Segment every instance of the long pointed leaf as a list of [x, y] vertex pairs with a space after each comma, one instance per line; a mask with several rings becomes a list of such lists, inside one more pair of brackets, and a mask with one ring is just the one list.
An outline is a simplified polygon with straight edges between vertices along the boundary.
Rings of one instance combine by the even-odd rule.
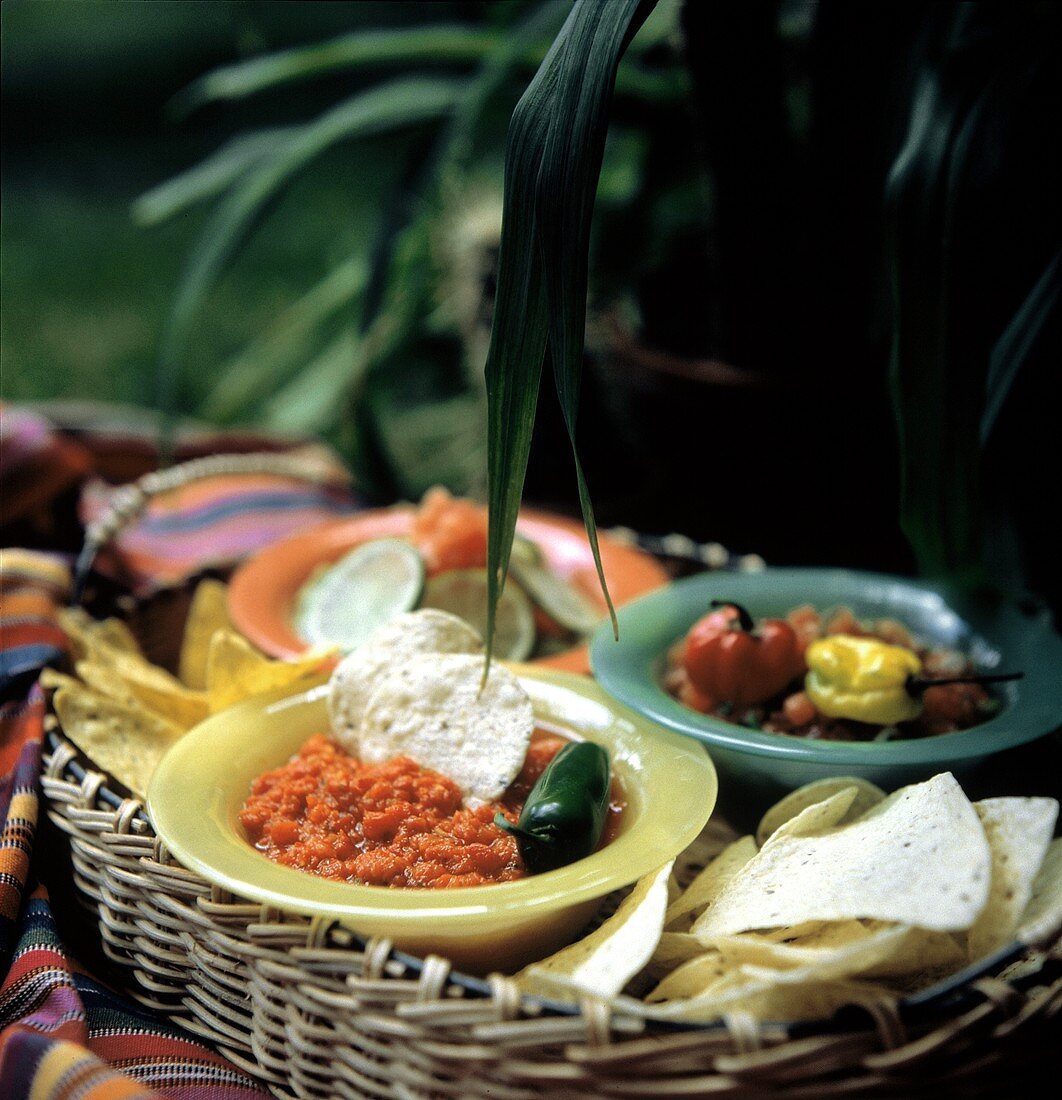
[[549, 345], [559, 399], [574, 457], [581, 508], [601, 587], [605, 595], [614, 630], [618, 637], [618, 625], [602, 567], [591, 500], [576, 447], [576, 429], [585, 337], [588, 248], [594, 200], [603, 154], [615, 74], [624, 49], [653, 6], [640, 0], [591, 5], [584, 0], [584, 7], [573, 10], [563, 54], [558, 59], [557, 81], [550, 106], [552, 118], [537, 190], [536, 214], [548, 306]]
[[1038, 346], [1046, 331], [1050, 318], [1058, 313], [1060, 293], [1060, 268], [1062, 264], [1062, 252], [1058, 252], [1052, 259], [994, 348], [990, 359], [986, 389], [986, 401], [981, 423], [980, 437], [982, 445], [987, 442], [1013, 382], [1023, 365]]
[[297, 376], [277, 393], [266, 406], [260, 419], [263, 427], [269, 430], [298, 434], [320, 434], [335, 424], [343, 414], [345, 394], [357, 383], [356, 375], [359, 368], [358, 341], [353, 328], [342, 332], [312, 361], [304, 365]]
[[283, 127], [247, 133], [234, 138], [199, 164], [153, 188], [134, 201], [131, 213], [135, 222], [144, 227], [159, 224], [195, 204], [220, 194], [265, 157], [272, 155], [300, 131], [300, 127]]
[[263, 397], [276, 391], [300, 365], [319, 327], [358, 298], [364, 288], [367, 276], [366, 264], [361, 257], [354, 257], [333, 268], [328, 275], [277, 316], [264, 332], [217, 370], [218, 381], [203, 404], [201, 414], [215, 421], [231, 421]]
[[[192, 82], [171, 100], [168, 110], [179, 119], [212, 102], [238, 100], [277, 87], [338, 72], [366, 67], [471, 64], [494, 57], [517, 32], [513, 27], [506, 31], [455, 24], [404, 29], [355, 32], [313, 45], [286, 50], [223, 66]], [[633, 96], [660, 102], [673, 101], [682, 93], [682, 86], [669, 76], [633, 66], [619, 78], [622, 91]], [[676, 18], [662, 19], [653, 34], [638, 42], [642, 51], [654, 48], [675, 32]], [[531, 41], [521, 46], [517, 61], [536, 66], [545, 54], [542, 46]], [[677, 0], [671, 0], [670, 7], [677, 8]]]
[[196, 80], [175, 96], [170, 105], [171, 112], [180, 117], [210, 102], [240, 99], [270, 88], [351, 68], [400, 64], [404, 66], [466, 64], [475, 62], [491, 52], [504, 38], [499, 31], [458, 25], [441, 25], [392, 30], [372, 30], [352, 33], [320, 43], [282, 51], [221, 67]]
[[[544, 357], [548, 345], [573, 451], [585, 323], [586, 269], [590, 220], [607, 127], [607, 115], [618, 62], [629, 39], [653, 6], [653, 0], [578, 0], [514, 113], [507, 138], [504, 211], [495, 310], [486, 370], [488, 401], [488, 498], [489, 502], [487, 664], [492, 652], [495, 609], [506, 576], [527, 467]], [[576, 472], [581, 506], [603, 589], [608, 600], [586, 482], [576, 454]]]
[[340, 140], [363, 137], [443, 117], [458, 100], [464, 85], [460, 80], [410, 79], [390, 82], [354, 96], [322, 115], [229, 193], [207, 225], [186, 270], [161, 341], [157, 380], [157, 404], [164, 414], [171, 413], [177, 372], [181, 363], [190, 330], [200, 303], [267, 203], [293, 175], [315, 157]]

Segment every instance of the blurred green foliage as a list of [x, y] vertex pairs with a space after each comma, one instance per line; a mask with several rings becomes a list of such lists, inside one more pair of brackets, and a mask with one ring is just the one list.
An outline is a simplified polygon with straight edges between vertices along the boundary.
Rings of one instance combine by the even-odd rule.
[[[418, 4], [233, 4], [189, 1], [118, 5], [104, 0], [69, 0], [61, 4], [13, 0], [0, 7], [5, 136], [2, 169], [2, 215], [0, 347], [3, 397], [13, 400], [84, 397], [151, 405], [155, 399], [154, 376], [159, 340], [188, 251], [203, 225], [203, 211], [190, 210], [177, 219], [145, 231], [129, 215], [136, 197], [207, 154], [226, 129], [223, 119], [196, 126], [179, 126], [166, 116], [166, 102], [207, 66], [237, 58], [244, 50], [295, 45], [348, 27], [352, 20], [416, 18]], [[203, 306], [181, 378], [179, 402], [187, 412], [200, 413], [214, 385], [213, 366], [240, 348], [341, 260], [370, 240], [380, 196], [393, 184], [393, 168], [404, 150], [402, 141], [379, 139], [364, 146], [360, 162], [338, 151], [322, 159], [315, 174], [295, 179]], [[312, 99], [295, 100], [284, 109], [296, 115], [314, 107]]]

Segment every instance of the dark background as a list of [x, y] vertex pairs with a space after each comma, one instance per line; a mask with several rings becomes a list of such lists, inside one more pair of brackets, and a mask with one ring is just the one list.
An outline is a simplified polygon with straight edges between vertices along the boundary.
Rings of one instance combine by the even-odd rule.
[[[655, 47], [636, 62], [680, 89], [662, 103], [617, 93], [593, 247], [590, 334], [580, 439], [600, 520], [659, 533], [674, 529], [779, 563], [837, 564], [910, 572], [916, 563], [899, 527], [899, 458], [888, 381], [892, 303], [886, 241], [885, 182], [911, 121], [912, 94], [958, 5], [918, 3], [704, 3], [675, 7], [682, 36]], [[166, 107], [180, 88], [217, 65], [358, 30], [455, 22], [506, 28], [536, 5], [524, 3], [124, 3], [7, 1], [3, 6], [2, 392], [5, 400], [92, 399], [151, 406], [160, 332], [207, 211], [200, 205], [161, 225], [142, 228], [129, 215], [136, 196], [207, 157], [234, 133], [301, 122], [382, 76], [376, 69], [333, 74], [175, 119]], [[353, 253], [371, 256], [399, 190], [420, 185], [411, 169], [433, 136], [418, 130], [336, 145], [279, 195], [204, 304], [177, 384], [181, 411], [203, 417], [220, 368], [297, 297]], [[1039, 355], [1019, 379], [984, 457], [990, 569], [1008, 585], [1030, 584], [1058, 605], [1057, 355]], [[995, 273], [1000, 316], [1059, 243], [1058, 64], [997, 135], [1003, 185], [984, 197], [982, 222], [995, 227], [990, 252], [977, 255], [979, 285]], [[568, 512], [575, 508], [574, 476], [552, 394], [544, 388], [527, 496]], [[382, 427], [356, 450], [342, 426], [319, 431], [356, 465], [369, 496], [380, 501], [417, 493], [427, 475], [403, 468]], [[409, 406], [438, 395], [416, 372], [468, 351], [452, 334], [435, 331], [425, 312], [422, 325], [388, 369], [385, 385]], [[1055, 4], [979, 4], [991, 35], [1025, 35], [1057, 59], [1058, 21]], [[527, 67], [502, 89], [478, 133], [477, 180], [498, 190], [505, 120], [534, 67]], [[235, 422], [261, 425], [261, 408], [249, 404]], [[947, 406], [925, 414], [947, 419]]]

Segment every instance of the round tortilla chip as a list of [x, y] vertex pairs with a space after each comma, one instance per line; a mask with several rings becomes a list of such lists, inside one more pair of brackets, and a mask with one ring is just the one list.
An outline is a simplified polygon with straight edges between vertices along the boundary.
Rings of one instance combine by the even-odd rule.
[[344, 658], [331, 677], [328, 706], [333, 736], [350, 751], [356, 751], [359, 730], [370, 697], [382, 679], [392, 671], [404, 667], [412, 659], [427, 654], [476, 654], [483, 651], [482, 639], [468, 623], [452, 614], [434, 609], [421, 610], [400, 614], [375, 632], [366, 642]]
[[842, 816], [831, 824], [840, 824], [855, 820], [887, 797], [882, 789], [860, 777], [828, 777], [805, 785], [791, 792], [765, 812], [756, 830], [756, 842], [761, 848], [777, 829], [814, 804], [823, 802], [847, 787], [857, 788], [854, 799]]
[[489, 802], [500, 797], [518, 774], [526, 756], [535, 724], [531, 700], [514, 675], [501, 665], [492, 666], [487, 682], [483, 684], [483, 657], [465, 654], [431, 654], [418, 657], [395, 669], [379, 683], [369, 699], [357, 737], [356, 753], [363, 762], [378, 763], [403, 755], [452, 779], [469, 801]]

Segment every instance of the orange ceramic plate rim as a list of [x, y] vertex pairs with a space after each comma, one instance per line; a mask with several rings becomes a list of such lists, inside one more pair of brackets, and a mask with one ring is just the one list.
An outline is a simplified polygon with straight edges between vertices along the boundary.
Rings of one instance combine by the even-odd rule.
[[[336, 561], [354, 547], [370, 540], [408, 535], [415, 512], [414, 506], [400, 505], [389, 508], [369, 510], [341, 520], [334, 520], [272, 544], [257, 553], [236, 570], [229, 588], [229, 613], [235, 625], [253, 643], [271, 656], [291, 659], [310, 648], [295, 632], [291, 620], [297, 593], [316, 567]], [[570, 579], [604, 609], [589, 545], [582, 524], [568, 518], [531, 510], [521, 510], [518, 531], [538, 544], [551, 568]], [[601, 534], [599, 540], [603, 566], [614, 603], [619, 606], [669, 582], [664, 568], [646, 553]], [[533, 663], [574, 672], [589, 673], [588, 647], [584, 644]]]

